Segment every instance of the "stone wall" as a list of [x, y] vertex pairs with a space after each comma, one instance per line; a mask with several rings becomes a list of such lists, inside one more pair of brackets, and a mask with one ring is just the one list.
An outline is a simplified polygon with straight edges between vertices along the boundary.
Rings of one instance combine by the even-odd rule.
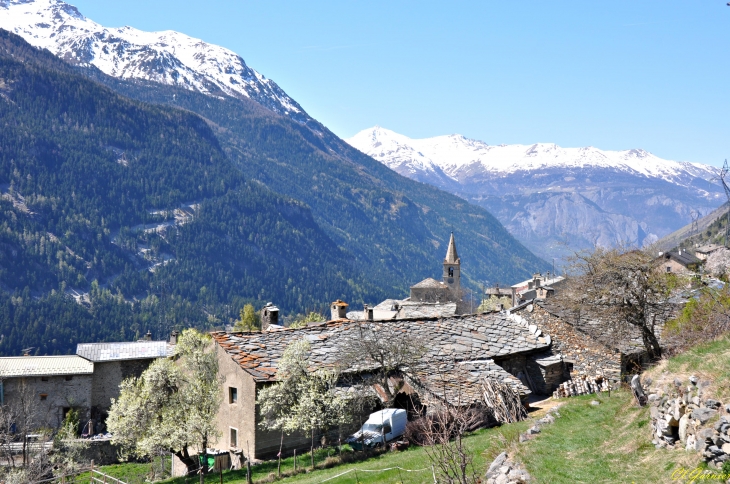
[[90, 415], [92, 384], [92, 375], [82, 375], [62, 376], [11, 378], [3, 380], [5, 404], [12, 405], [18, 401], [23, 391], [27, 392], [29, 396], [37, 401], [37, 409], [42, 425], [54, 428], [59, 428], [65, 416], [64, 410], [72, 408], [77, 409], [82, 422], [88, 419]]
[[94, 433], [105, 432], [105, 421], [110, 407], [112, 398], [116, 399], [119, 395], [119, 386], [123, 380], [133, 377], [137, 378], [147, 369], [154, 359], [140, 359], [138, 360], [129, 360], [98, 362], [94, 363], [94, 370], [91, 397], [91, 417], [94, 421]]
[[703, 391], [711, 382], [700, 382], [697, 377], [691, 376], [688, 383], [675, 378], [673, 388], [653, 388], [648, 396], [652, 427], [653, 444], [658, 448], [683, 449], [700, 452], [710, 467], [721, 469], [724, 462], [730, 460], [730, 405], [723, 406], [722, 402], [704, 396]]
[[561, 353], [568, 367], [571, 377], [579, 375], [601, 375], [612, 381], [620, 381], [622, 366], [622, 357], [621, 353], [604, 345], [560, 318], [550, 313], [538, 305], [532, 305], [532, 311], [528, 311], [527, 308], [520, 310], [518, 314], [537, 326], [541, 331], [551, 337], [553, 353]]

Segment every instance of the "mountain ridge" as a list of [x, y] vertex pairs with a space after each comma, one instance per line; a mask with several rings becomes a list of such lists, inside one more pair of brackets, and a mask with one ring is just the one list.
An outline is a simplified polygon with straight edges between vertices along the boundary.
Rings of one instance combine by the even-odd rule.
[[518, 240], [545, 259], [568, 257], [574, 251], [601, 245], [648, 245], [689, 222], [691, 213], [708, 214], [724, 201], [724, 192], [710, 181], [718, 174], [716, 168], [701, 164], [663, 160], [643, 150], [603, 151], [596, 148], [562, 148], [550, 143], [527, 145], [490, 145], [458, 135], [452, 135], [414, 140], [379, 126], [362, 131], [345, 141], [405, 176], [441, 188], [489, 209]]
[[141, 79], [198, 91], [208, 94], [250, 98], [273, 111], [303, 122], [311, 120], [298, 103], [291, 98], [274, 82], [248, 66], [241, 56], [229, 50], [174, 31], [145, 32], [132, 27], [110, 28], [102, 26], [82, 15], [77, 8], [60, 0], [0, 0], [0, 27], [19, 35], [36, 47], [45, 48], [71, 64], [94, 66], [106, 74], [124, 79]]

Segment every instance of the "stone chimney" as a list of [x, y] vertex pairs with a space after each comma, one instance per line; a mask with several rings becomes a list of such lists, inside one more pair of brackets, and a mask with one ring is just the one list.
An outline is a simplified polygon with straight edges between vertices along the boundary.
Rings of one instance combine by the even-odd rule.
[[260, 316], [262, 326], [262, 330], [266, 330], [270, 324], [278, 325], [279, 309], [270, 302], [269, 302], [262, 308]]
[[368, 321], [373, 321], [374, 317], [373, 313], [374, 309], [368, 306], [368, 304], [364, 304], [364, 319]]
[[152, 339], [152, 334], [149, 330], [145, 335], [144, 337], [144, 341], [151, 341]]
[[173, 330], [170, 336], [169, 341], [170, 344], [175, 345], [177, 344], [177, 340], [179, 335], [179, 332], [175, 330]]
[[331, 304], [331, 320], [345, 319], [348, 306], [349, 305], [345, 302], [339, 299]]

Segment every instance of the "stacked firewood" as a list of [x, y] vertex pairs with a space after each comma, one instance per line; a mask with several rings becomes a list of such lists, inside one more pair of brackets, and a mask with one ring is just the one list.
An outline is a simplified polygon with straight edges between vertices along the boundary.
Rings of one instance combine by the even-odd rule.
[[520, 421], [525, 419], [527, 415], [526, 409], [522, 404], [519, 394], [509, 385], [490, 378], [484, 378], [481, 382], [481, 388], [484, 400], [486, 404], [492, 411], [497, 421], [501, 423], [510, 423]]
[[570, 397], [580, 395], [591, 394], [609, 390], [609, 381], [600, 375], [593, 377], [585, 375], [580, 375], [559, 385], [553, 394], [554, 398]]

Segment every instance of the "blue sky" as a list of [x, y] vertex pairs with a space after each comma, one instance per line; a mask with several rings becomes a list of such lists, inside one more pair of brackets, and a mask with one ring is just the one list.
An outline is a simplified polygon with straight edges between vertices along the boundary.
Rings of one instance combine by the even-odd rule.
[[343, 138], [376, 124], [415, 138], [457, 133], [493, 144], [554, 142], [562, 146], [594, 146], [604, 149], [642, 148], [669, 159], [717, 164], [730, 157], [730, 7], [720, 0], [507, 1], [444, 2], [412, 1], [305, 1], [69, 0], [86, 16], [106, 26], [130, 25], [143, 30], [176, 30], [228, 48], [240, 54], [249, 65], [276, 82], [311, 114]]

